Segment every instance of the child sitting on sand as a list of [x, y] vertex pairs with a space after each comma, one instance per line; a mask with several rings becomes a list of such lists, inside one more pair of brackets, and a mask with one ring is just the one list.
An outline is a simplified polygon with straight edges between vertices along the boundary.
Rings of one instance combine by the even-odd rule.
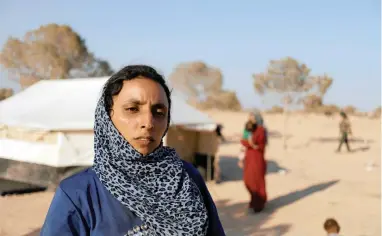
[[340, 228], [340, 227], [338, 223], [335, 219], [331, 218], [328, 218], [324, 223], [324, 228], [327, 233], [328, 236], [339, 236]]

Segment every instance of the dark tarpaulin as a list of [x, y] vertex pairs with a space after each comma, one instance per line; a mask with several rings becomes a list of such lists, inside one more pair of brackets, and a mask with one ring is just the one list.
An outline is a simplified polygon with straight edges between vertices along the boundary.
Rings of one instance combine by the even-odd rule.
[[46, 189], [50, 189], [54, 190], [57, 186], [61, 180], [88, 167], [88, 166], [60, 167], [60, 168], [44, 165], [32, 163], [16, 161], [3, 158], [0, 158], [0, 195], [14, 194], [21, 193], [25, 193], [45, 190]]

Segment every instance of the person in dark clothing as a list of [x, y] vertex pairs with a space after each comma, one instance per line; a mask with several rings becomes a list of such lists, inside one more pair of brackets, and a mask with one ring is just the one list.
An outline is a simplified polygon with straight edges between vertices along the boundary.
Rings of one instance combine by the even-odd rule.
[[217, 135], [221, 140], [223, 142], [227, 141], [226, 140], [223, 135], [222, 132], [223, 126], [220, 124], [219, 123], [216, 127], [215, 131]]
[[340, 142], [337, 150], [335, 151], [340, 152], [343, 144], [345, 144], [348, 152], [351, 152], [351, 149], [349, 145], [349, 135], [352, 135], [351, 125], [347, 115], [345, 112], [341, 112], [340, 115], [342, 119], [339, 125], [340, 135]]

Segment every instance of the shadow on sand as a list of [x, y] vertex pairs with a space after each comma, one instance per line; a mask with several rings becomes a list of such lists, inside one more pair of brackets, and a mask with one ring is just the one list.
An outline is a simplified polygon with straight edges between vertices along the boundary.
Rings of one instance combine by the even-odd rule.
[[[243, 171], [242, 169], [238, 167], [238, 158], [233, 156], [220, 156], [219, 160], [220, 176], [220, 184], [221, 182], [230, 181], [235, 181], [242, 180]], [[278, 163], [274, 161], [268, 159], [267, 164], [267, 174], [277, 173], [281, 170], [286, 170], [286, 169], [278, 165]]]
[[369, 150], [370, 148], [370, 146], [364, 146], [360, 147], [354, 148], [353, 147], [352, 152], [364, 152]]
[[[310, 140], [308, 141], [315, 142], [325, 143], [334, 142], [339, 142], [339, 138], [337, 137], [313, 137], [315, 138], [310, 138]], [[370, 139], [368, 140], [367, 140], [359, 138], [349, 138], [349, 143], [372, 143], [375, 141]]]
[[24, 194], [44, 191], [48, 188], [30, 184], [17, 181], [0, 178], [0, 196], [5, 196], [15, 194]]
[[353, 147], [351, 145], [351, 150], [350, 152], [346, 150], [346, 147], [342, 147], [342, 149], [339, 153], [336, 149], [335, 152], [337, 154], [351, 154], [359, 152], [367, 152], [370, 148], [370, 146]]
[[339, 181], [335, 180], [318, 184], [296, 191], [287, 194], [273, 199], [268, 202], [265, 209], [262, 213], [254, 214], [250, 214], [246, 213], [247, 209], [247, 203], [228, 204], [228, 200], [217, 201], [216, 204], [219, 210], [219, 215], [223, 224], [225, 231], [227, 235], [242, 235], [269, 236], [273, 235], [277, 236], [285, 234], [289, 230], [291, 226], [287, 224], [282, 224], [268, 228], [264, 228], [261, 226], [268, 221], [274, 212], [283, 207], [293, 203], [311, 195], [324, 190], [332, 186]]
[[[216, 205], [219, 210], [219, 215], [227, 235], [244, 236], [244, 235], [263, 236], [279, 236], [288, 232], [291, 226], [287, 224], [281, 224], [271, 227], [266, 228], [262, 227], [270, 218], [275, 211], [283, 207], [293, 203], [315, 193], [325, 190], [338, 182], [338, 180], [335, 180], [311, 186], [276, 198], [269, 201], [263, 213], [246, 215], [247, 203], [229, 204], [227, 200], [216, 201]], [[36, 236], [40, 235], [40, 229], [36, 229], [22, 236]]]
[[[272, 139], [274, 138], [275, 139], [279, 139], [283, 138], [283, 134], [281, 132], [273, 130], [269, 130], [268, 133], [268, 137]], [[287, 134], [286, 137], [288, 139], [293, 137], [293, 135]]]

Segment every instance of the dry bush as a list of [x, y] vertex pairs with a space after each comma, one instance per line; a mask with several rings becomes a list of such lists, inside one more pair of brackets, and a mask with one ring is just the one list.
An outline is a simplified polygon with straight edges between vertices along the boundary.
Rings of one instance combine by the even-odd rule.
[[322, 106], [322, 97], [314, 94], [311, 94], [307, 96], [303, 99], [304, 108], [307, 109], [316, 108]]
[[0, 101], [5, 99], [13, 95], [14, 93], [13, 89], [9, 88], [1, 88], [0, 91]]
[[381, 114], [382, 110], [381, 111], [381, 106], [377, 108], [373, 111], [372, 112], [370, 116], [372, 118], [381, 118]]
[[357, 115], [358, 112], [356, 107], [350, 105], [345, 107], [341, 110], [344, 111], [346, 114], [351, 115]]
[[266, 113], [271, 114], [281, 114], [285, 111], [284, 110], [282, 107], [278, 106], [274, 106], [269, 110], [265, 111]]
[[[303, 99], [304, 111], [304, 112], [313, 113], [323, 114], [327, 116], [330, 116], [340, 112], [341, 108], [335, 105], [327, 105], [323, 104], [322, 97], [314, 94], [312, 94], [307, 96]], [[355, 114], [356, 112], [356, 108], [352, 106], [348, 106], [344, 108], [344, 111], [348, 114]]]
[[318, 114], [319, 113], [323, 114], [327, 116], [331, 116], [335, 114], [340, 112], [341, 110], [338, 106], [334, 105], [324, 105], [320, 107], [315, 110]]
[[322, 98], [323, 97], [314, 94], [310, 94], [303, 98], [302, 103], [303, 101], [304, 110], [307, 111], [313, 111], [318, 108], [322, 106], [323, 105]]
[[367, 117], [368, 116], [368, 112], [363, 112], [357, 111], [352, 115], [362, 117]]
[[192, 104], [196, 107], [203, 110], [213, 109], [224, 110], [237, 111], [241, 111], [242, 109], [241, 105], [237, 97], [235, 92], [229, 91], [220, 91], [207, 97], [206, 101]]

